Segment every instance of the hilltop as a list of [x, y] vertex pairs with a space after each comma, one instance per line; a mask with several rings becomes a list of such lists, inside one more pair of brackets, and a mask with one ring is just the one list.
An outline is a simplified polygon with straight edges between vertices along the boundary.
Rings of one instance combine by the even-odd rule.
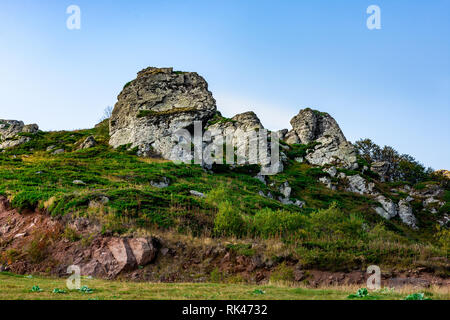
[[[263, 174], [267, 164], [253, 164], [252, 154], [246, 154], [238, 165], [195, 163], [195, 143], [187, 152], [173, 136], [180, 130], [194, 134], [193, 122], [198, 121], [202, 131], [228, 132], [237, 150], [248, 142], [245, 132], [254, 131], [259, 134], [266, 131], [256, 114], [251, 111], [228, 118], [222, 116], [205, 80], [196, 73], [174, 71], [170, 68], [149, 68], [140, 72], [136, 79], [126, 84], [110, 117], [91, 129], [71, 131], [43, 132], [35, 125], [26, 125], [19, 121], [0, 120], [0, 269], [18, 273], [33, 272], [63, 276], [70, 264], [80, 265], [83, 274], [97, 277], [179, 282], [217, 281], [263, 283], [269, 280], [297, 281], [313, 286], [324, 283], [363, 283], [367, 266], [375, 264], [381, 267], [384, 278], [395, 284], [448, 285], [449, 265], [449, 180], [445, 174], [428, 170], [410, 156], [400, 154], [390, 147], [381, 148], [368, 139], [350, 143], [331, 114], [308, 108], [301, 109], [291, 121], [292, 130], [282, 129], [275, 133], [280, 139], [279, 163], [272, 174]], [[273, 157], [274, 140], [259, 149]], [[199, 143], [202, 153], [213, 145], [210, 140]]]

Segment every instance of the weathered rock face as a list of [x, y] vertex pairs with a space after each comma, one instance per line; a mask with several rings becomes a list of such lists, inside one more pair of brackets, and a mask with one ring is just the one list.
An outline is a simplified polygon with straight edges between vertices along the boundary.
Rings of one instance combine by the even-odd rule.
[[154, 260], [157, 254], [156, 239], [138, 238], [129, 239], [123, 238], [101, 238], [95, 240], [91, 248], [91, 252], [87, 263], [82, 266], [81, 270], [83, 275], [88, 275], [98, 277], [103, 277], [114, 278], [122, 272], [133, 270], [138, 266], [143, 266], [148, 264]]
[[216, 113], [216, 104], [205, 80], [196, 73], [186, 72], [174, 72], [172, 68], [154, 68], [150, 67], [139, 72], [137, 78], [126, 85], [120, 94], [110, 119], [110, 146], [117, 147], [128, 144], [131, 148], [139, 147], [138, 153], [144, 156], [156, 153], [167, 159], [179, 160], [192, 155], [184, 155], [182, 150], [175, 150], [178, 141], [174, 138], [174, 133], [181, 129], [187, 129], [192, 133], [194, 121], [201, 121], [203, 125]]
[[415, 215], [414, 217], [412, 208], [406, 200], [400, 200], [399, 205], [399, 216], [402, 222], [414, 229], [417, 229], [416, 220]]
[[347, 191], [348, 191], [361, 194], [371, 194], [373, 191], [374, 187], [375, 187], [373, 183], [367, 183], [367, 182], [364, 178], [359, 175], [355, 175], [353, 176], [349, 176], [347, 177], [349, 184]]
[[302, 144], [307, 144], [325, 136], [330, 136], [335, 138], [338, 143], [345, 142], [346, 139], [335, 119], [328, 114], [307, 108], [300, 111], [298, 115], [291, 120], [291, 123], [293, 130], [297, 135]]
[[300, 111], [298, 115], [291, 120], [291, 124], [293, 128], [285, 137], [285, 141], [289, 144], [299, 143], [306, 144], [313, 142], [317, 143], [313, 151], [308, 154], [306, 158], [311, 164], [323, 166], [327, 164], [331, 164], [349, 169], [355, 169], [358, 167], [357, 160], [357, 153], [355, 148], [346, 139], [335, 119], [328, 114], [307, 108]]
[[79, 145], [78, 149], [87, 149], [95, 147], [97, 144], [97, 142], [93, 136], [89, 136]]
[[314, 147], [313, 151], [307, 154], [306, 159], [310, 164], [322, 166], [329, 164], [348, 169], [354, 170], [358, 168], [357, 159], [357, 153], [355, 149], [351, 143], [346, 141], [340, 143], [335, 137], [329, 136], [325, 136], [315, 140], [318, 144]]
[[375, 210], [379, 215], [388, 220], [396, 216], [398, 212], [397, 207], [397, 206], [391, 199], [387, 199], [387, 198], [381, 195], [379, 195], [376, 199], [381, 205], [381, 207], [379, 207], [375, 208]]
[[22, 121], [10, 120], [0, 120], [0, 150], [9, 148], [14, 147], [27, 142], [31, 140], [31, 138], [27, 136], [22, 136], [19, 134], [33, 134], [37, 133], [39, 129], [36, 124], [25, 125]]
[[[250, 144], [258, 144], [257, 135], [259, 130], [264, 128], [256, 114], [253, 112], [246, 112], [235, 116], [229, 121], [224, 121], [216, 123], [208, 127], [208, 131], [211, 132], [212, 136], [218, 135], [222, 135], [224, 138], [228, 136], [231, 137], [231, 141], [236, 150], [246, 150]], [[250, 154], [247, 152], [240, 153], [247, 155], [245, 158], [240, 160], [246, 163], [251, 162], [249, 163], [258, 162], [258, 154]]]

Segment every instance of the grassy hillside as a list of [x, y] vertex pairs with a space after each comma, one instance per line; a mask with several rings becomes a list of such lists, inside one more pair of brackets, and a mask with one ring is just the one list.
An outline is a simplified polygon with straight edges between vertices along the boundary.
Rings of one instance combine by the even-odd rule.
[[[374, 264], [387, 268], [403, 269], [421, 267], [443, 276], [448, 275], [449, 231], [437, 229], [436, 215], [421, 211], [421, 202], [414, 202], [420, 229], [415, 231], [405, 226], [399, 220], [385, 221], [370, 208], [376, 203], [369, 197], [347, 192], [341, 186], [334, 192], [317, 181], [320, 176], [327, 175], [322, 170], [293, 160], [305, 153], [308, 146], [295, 145], [288, 153], [289, 163], [283, 173], [269, 177], [266, 185], [254, 177], [259, 170], [253, 166], [240, 167], [233, 170], [225, 166], [216, 169], [214, 174], [206, 172], [199, 166], [173, 163], [159, 159], [138, 158], [134, 150], [128, 151], [124, 148], [113, 149], [108, 146], [108, 123], [104, 122], [93, 129], [67, 132], [40, 132], [29, 142], [0, 154], [0, 194], [8, 197], [13, 207], [24, 211], [38, 208], [56, 217], [87, 217], [101, 223], [102, 233], [123, 235], [160, 230], [200, 237], [225, 238], [235, 243], [235, 249], [248, 256], [255, 254], [249, 242], [276, 238], [282, 242], [283, 248], [268, 252], [276, 263], [284, 260], [297, 261], [305, 268], [346, 271]], [[278, 198], [280, 184], [287, 181], [293, 189], [291, 197], [307, 202], [302, 209], [260, 195], [260, 191]], [[93, 148], [77, 151], [77, 146], [92, 134], [99, 144]], [[377, 182], [377, 186], [389, 197], [397, 200], [400, 195], [389, 193], [394, 184], [382, 184]], [[167, 179], [171, 182], [167, 188], [159, 188], [152, 185]], [[191, 190], [202, 192], [207, 196], [203, 198], [193, 196]], [[71, 234], [72, 241], [83, 241], [83, 236]], [[448, 210], [450, 190], [444, 196], [447, 203], [442, 210]], [[373, 181], [369, 171], [363, 178]], [[65, 152], [53, 154], [60, 148]], [[72, 230], [65, 230], [66, 236]]]

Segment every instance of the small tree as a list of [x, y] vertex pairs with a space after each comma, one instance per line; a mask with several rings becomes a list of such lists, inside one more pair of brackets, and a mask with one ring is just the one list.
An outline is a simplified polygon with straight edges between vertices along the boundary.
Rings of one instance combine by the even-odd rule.
[[110, 118], [112, 114], [113, 108], [112, 106], [109, 106], [104, 109], [104, 111], [103, 115], [100, 119], [100, 123], [101, 122], [105, 120]]

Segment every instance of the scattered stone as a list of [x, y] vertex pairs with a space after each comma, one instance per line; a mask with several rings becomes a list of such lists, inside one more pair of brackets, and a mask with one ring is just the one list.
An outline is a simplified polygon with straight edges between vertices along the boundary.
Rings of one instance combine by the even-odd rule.
[[258, 173], [254, 178], [258, 179], [260, 181], [264, 184], [266, 185], [266, 180], [265, 176], [260, 173]]
[[295, 161], [299, 163], [303, 163], [304, 162], [304, 158], [302, 157], [297, 157], [296, 156]]
[[55, 155], [61, 154], [65, 152], [65, 150], [63, 149], [59, 149], [55, 150], [52, 154]]
[[327, 188], [332, 189], [333, 187], [332, 183], [331, 178], [327, 176], [323, 176], [318, 179], [319, 181], [320, 182], [324, 184]]
[[279, 189], [280, 193], [285, 197], [283, 198], [289, 198], [291, 194], [292, 188], [290, 187], [288, 182], [286, 182], [282, 184]]
[[362, 177], [359, 175], [355, 175], [353, 176], [349, 176], [347, 177], [349, 184], [347, 191], [348, 191], [361, 194], [369, 194], [373, 192], [374, 184], [368, 184], [366, 180]]
[[48, 152], [49, 152], [55, 149], [57, 147], [55, 145], [51, 145], [47, 147], [46, 150]]
[[81, 180], [74, 180], [72, 183], [76, 185], [86, 185], [86, 183]]
[[95, 147], [97, 145], [97, 141], [95, 140], [94, 136], [89, 136], [81, 143], [78, 149], [86, 149]]
[[331, 167], [323, 170], [323, 171], [328, 173], [331, 177], [335, 177], [337, 173], [337, 170], [335, 166], [333, 166]]
[[381, 195], [380, 195], [375, 199], [383, 206], [375, 208], [375, 210], [379, 215], [388, 220], [396, 216], [398, 212], [396, 204], [390, 199], [387, 198]]
[[151, 181], [150, 184], [154, 187], [162, 189], [163, 188], [167, 188], [170, 184], [170, 180], [168, 178], [164, 177], [163, 177], [162, 181], [157, 182]]
[[205, 195], [203, 193], [193, 190], [191, 190], [190, 193], [191, 195], [202, 198], [205, 198]]

